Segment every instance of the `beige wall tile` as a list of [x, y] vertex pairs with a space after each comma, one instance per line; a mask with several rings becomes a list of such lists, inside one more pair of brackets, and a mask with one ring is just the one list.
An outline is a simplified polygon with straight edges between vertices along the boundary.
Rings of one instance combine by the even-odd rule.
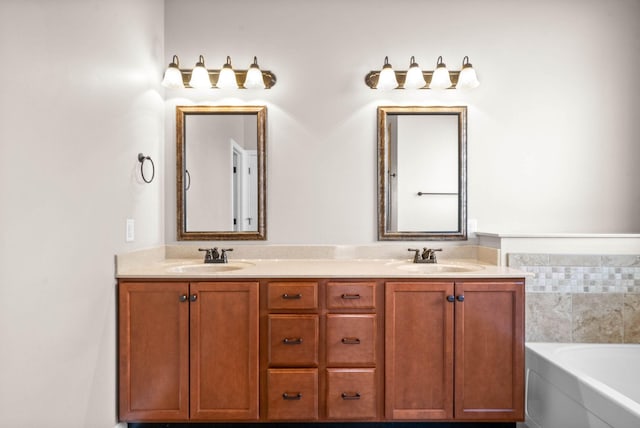
[[526, 341], [543, 342], [571, 342], [571, 295], [567, 293], [527, 293], [526, 298], [525, 327], [526, 325]]
[[572, 330], [573, 342], [602, 343], [621, 343], [623, 340], [623, 318], [622, 314], [623, 300], [623, 294], [611, 293], [602, 294], [598, 293], [572, 294]]
[[579, 254], [575, 255], [569, 254], [551, 254], [549, 257], [549, 264], [552, 266], [571, 266], [594, 267], [601, 265], [601, 256], [597, 255], [583, 255]]
[[545, 266], [549, 265], [549, 254], [523, 254], [511, 253], [507, 255], [508, 259], [508, 266], [516, 268], [522, 266]]
[[624, 297], [623, 313], [624, 333], [624, 343], [636, 343], [640, 344], [640, 294], [625, 294]]
[[610, 256], [602, 256], [602, 264], [605, 266], [636, 267], [640, 266], [640, 255], [612, 255]]

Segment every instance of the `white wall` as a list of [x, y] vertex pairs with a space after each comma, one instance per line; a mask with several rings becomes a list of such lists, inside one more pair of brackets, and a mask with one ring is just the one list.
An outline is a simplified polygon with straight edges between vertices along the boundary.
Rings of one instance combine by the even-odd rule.
[[[324, 1], [311, 3], [294, 0], [166, 0], [165, 63], [176, 53], [183, 67], [191, 67], [201, 53], [210, 68], [219, 68], [229, 54], [235, 67], [246, 68], [256, 54], [261, 67], [274, 71], [278, 79], [276, 87], [263, 93], [179, 90], [167, 91], [167, 174], [166, 235], [169, 242], [175, 239], [175, 217], [173, 107], [176, 103], [261, 104], [268, 105], [268, 235], [270, 243], [359, 244], [376, 241], [376, 106], [385, 104], [468, 105], [469, 217], [477, 219], [480, 230], [507, 232], [581, 232], [604, 233], [640, 232], [640, 167], [640, 147], [634, 125], [640, 115], [640, 80], [633, 71], [640, 69], [640, 1], [552, 0], [535, 1], [473, 0]], [[385, 54], [396, 69], [406, 69], [412, 54], [424, 69], [433, 69], [439, 54], [451, 69], [459, 69], [463, 56], [469, 55], [483, 84], [471, 93], [429, 91], [380, 93], [364, 86], [365, 73], [381, 67]]]
[[[64, 0], [4, 0], [0, 1], [0, 235], [0, 426], [17, 428], [48, 427], [99, 428], [116, 426], [116, 324], [114, 254], [163, 242], [163, 103], [158, 80], [165, 65], [163, 46], [163, 3], [153, 0]], [[152, 184], [142, 184], [138, 171], [137, 152], [151, 155], [156, 164], [156, 178]], [[126, 217], [136, 219], [136, 241], [130, 245], [124, 242]]]

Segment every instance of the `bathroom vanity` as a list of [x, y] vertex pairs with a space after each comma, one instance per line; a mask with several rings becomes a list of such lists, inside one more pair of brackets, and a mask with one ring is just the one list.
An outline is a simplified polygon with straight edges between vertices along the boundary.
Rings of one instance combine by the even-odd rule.
[[524, 273], [501, 267], [471, 263], [449, 262], [423, 267], [404, 260], [243, 260], [209, 267], [198, 260], [167, 259], [118, 270], [119, 420], [132, 422], [213, 421], [225, 422], [474, 421], [514, 422], [523, 420], [524, 382]]

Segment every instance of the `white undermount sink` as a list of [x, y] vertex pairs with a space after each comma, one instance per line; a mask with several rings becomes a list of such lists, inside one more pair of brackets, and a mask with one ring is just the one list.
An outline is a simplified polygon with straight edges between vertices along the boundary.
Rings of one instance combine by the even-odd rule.
[[203, 263], [195, 264], [189, 264], [174, 266], [167, 269], [170, 273], [199, 274], [222, 273], [240, 270], [254, 265], [253, 263], [243, 262], [230, 262], [228, 263], [213, 264], [211, 263], [207, 264]]
[[397, 269], [403, 270], [408, 272], [423, 273], [427, 274], [432, 273], [458, 273], [479, 271], [483, 269], [482, 265], [466, 264], [458, 264], [438, 263], [432, 264], [407, 262], [396, 265]]

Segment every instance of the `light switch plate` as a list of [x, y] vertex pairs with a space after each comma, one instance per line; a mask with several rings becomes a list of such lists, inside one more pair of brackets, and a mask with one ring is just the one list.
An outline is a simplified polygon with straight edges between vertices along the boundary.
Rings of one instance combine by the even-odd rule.
[[474, 234], [477, 232], [478, 228], [478, 223], [477, 219], [469, 219], [468, 222], [467, 229], [468, 234]]
[[133, 242], [135, 238], [135, 224], [134, 219], [126, 219], [126, 239], [125, 237], [126, 242]]

